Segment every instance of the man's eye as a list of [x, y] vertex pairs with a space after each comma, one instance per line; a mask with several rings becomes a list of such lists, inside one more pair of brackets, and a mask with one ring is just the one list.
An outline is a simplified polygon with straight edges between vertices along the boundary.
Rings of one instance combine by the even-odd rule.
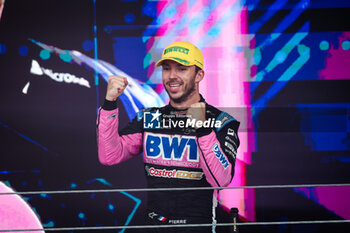
[[187, 69], [185, 68], [179, 68], [180, 71], [185, 71]]
[[169, 70], [171, 69], [167, 67], [163, 67], [163, 70]]

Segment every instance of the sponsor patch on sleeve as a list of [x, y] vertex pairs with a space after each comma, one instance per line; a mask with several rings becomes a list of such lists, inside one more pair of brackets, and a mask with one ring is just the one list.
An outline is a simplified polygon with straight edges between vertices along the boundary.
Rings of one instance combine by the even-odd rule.
[[225, 170], [229, 165], [229, 163], [226, 157], [222, 151], [221, 150], [218, 144], [219, 143], [215, 143], [212, 148], [212, 150], [215, 154], [216, 157], [220, 162], [223, 166]]
[[232, 121], [236, 121], [235, 120], [232, 116], [225, 112], [222, 112], [216, 119], [216, 121], [221, 121], [221, 123], [219, 127], [216, 127], [216, 131], [218, 132], [227, 124]]
[[116, 113], [115, 113], [111, 115], [107, 118], [110, 119], [115, 119], [117, 115]]

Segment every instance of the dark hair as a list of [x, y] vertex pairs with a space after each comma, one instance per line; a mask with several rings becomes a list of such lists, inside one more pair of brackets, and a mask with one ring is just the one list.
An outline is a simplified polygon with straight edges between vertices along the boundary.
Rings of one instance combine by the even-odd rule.
[[202, 69], [200, 68], [199, 67], [195, 65], [195, 72], [196, 74]]

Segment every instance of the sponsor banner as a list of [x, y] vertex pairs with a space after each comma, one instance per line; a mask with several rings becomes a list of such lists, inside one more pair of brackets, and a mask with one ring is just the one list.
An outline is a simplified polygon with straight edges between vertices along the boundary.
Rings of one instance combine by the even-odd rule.
[[197, 180], [201, 180], [203, 176], [203, 172], [186, 171], [182, 170], [178, 170], [174, 169], [170, 170], [164, 169], [158, 169], [153, 167], [145, 166], [146, 171], [148, 176], [158, 177], [167, 178], [175, 178], [184, 179]]
[[53, 70], [42, 67], [39, 64], [36, 60], [32, 60], [32, 62], [30, 72], [32, 74], [42, 76], [40, 75], [45, 75], [57, 82], [61, 82], [69, 84], [75, 84], [89, 88], [90, 88], [90, 83], [85, 79], [81, 77], [76, 77], [75, 75], [67, 73], [62, 73], [54, 72]]

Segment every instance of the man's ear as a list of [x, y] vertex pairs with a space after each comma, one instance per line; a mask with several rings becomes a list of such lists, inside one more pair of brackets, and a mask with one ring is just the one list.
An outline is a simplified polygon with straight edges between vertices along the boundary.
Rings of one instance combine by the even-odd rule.
[[196, 83], [198, 83], [204, 78], [205, 72], [203, 70], [199, 70], [196, 75], [195, 80]]

